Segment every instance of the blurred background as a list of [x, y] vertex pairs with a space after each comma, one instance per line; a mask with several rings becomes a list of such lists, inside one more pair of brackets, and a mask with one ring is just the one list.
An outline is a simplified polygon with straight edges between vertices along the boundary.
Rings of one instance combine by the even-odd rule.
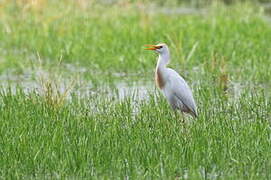
[[227, 89], [230, 82], [239, 83], [245, 83], [249, 80], [258, 83], [269, 82], [270, 72], [266, 64], [270, 61], [270, 11], [271, 3], [266, 0], [224, 0], [218, 1], [204, 0], [126, 0], [60, 0], [56, 1], [50, 0], [2, 0], [0, 6], [0, 25], [1, 29], [0, 36], [0, 78], [4, 86], [13, 85], [19, 85], [29, 89], [37, 88], [42, 79], [54, 81], [58, 79], [56, 84], [66, 87], [63, 82], [69, 82], [86, 83], [77, 86], [91, 88], [103, 85], [131, 82], [152, 82], [156, 58], [155, 54], [143, 51], [143, 45], [164, 42], [169, 45], [172, 56], [172, 66], [190, 81], [195, 78], [199, 84], [203, 81], [209, 83], [214, 83]]

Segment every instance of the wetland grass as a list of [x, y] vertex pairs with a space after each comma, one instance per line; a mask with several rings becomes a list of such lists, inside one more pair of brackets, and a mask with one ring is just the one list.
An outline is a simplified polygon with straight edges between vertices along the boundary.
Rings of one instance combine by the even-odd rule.
[[[10, 79], [0, 78], [2, 83], [15, 83], [14, 87], [2, 87], [0, 95], [0, 179], [176, 179], [270, 179], [271, 159], [270, 119], [271, 106], [270, 87], [271, 25], [262, 18], [263, 12], [261, 8], [245, 3], [228, 6], [222, 5], [210, 6], [205, 15], [193, 14], [155, 14], [147, 11], [147, 7], [141, 7], [140, 3], [122, 4], [103, 7], [99, 5], [82, 6], [70, 1], [36, 1], [48, 3], [25, 6], [18, 1], [4, 1], [1, 7], [0, 40], [0, 68], [1, 76], [11, 69], [9, 76], [20, 77], [18, 81], [24, 81], [26, 76], [33, 77], [33, 82], [45, 85], [42, 93], [34, 88], [26, 91]], [[127, 96], [119, 96], [118, 83], [137, 82], [150, 82], [153, 78], [153, 73], [156, 61], [154, 55], [144, 52], [143, 44], [165, 42], [170, 46], [172, 57], [172, 67], [181, 73], [192, 87], [199, 112], [199, 119], [193, 120], [188, 117], [185, 124], [176, 119], [168, 104], [154, 88], [142, 98], [136, 90]], [[64, 91], [59, 90], [60, 84], [53, 86], [57, 81], [53, 79], [37, 82], [36, 73], [37, 63], [41, 69], [54, 77], [62, 76], [77, 81]], [[86, 85], [90, 93], [86, 96], [79, 96], [76, 91]], [[102, 87], [109, 84], [111, 88], [109, 94]]]

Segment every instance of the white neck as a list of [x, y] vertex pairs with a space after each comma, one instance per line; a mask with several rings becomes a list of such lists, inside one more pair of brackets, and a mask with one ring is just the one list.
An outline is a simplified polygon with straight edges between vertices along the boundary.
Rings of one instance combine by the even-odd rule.
[[166, 68], [166, 67], [169, 62], [170, 58], [169, 53], [161, 53], [163, 54], [159, 54], [157, 65], [157, 69], [162, 69]]

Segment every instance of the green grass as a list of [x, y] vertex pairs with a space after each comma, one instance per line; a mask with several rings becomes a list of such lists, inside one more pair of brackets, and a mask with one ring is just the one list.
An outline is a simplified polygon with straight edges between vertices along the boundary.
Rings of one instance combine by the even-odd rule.
[[[264, 13], [262, 8], [251, 4], [236, 4], [229, 6], [218, 4], [207, 6], [205, 14], [163, 14], [163, 7], [158, 7], [156, 12], [148, 12], [149, 2], [144, 9], [139, 2], [122, 3], [109, 5], [93, 4], [86, 6], [68, 1], [39, 1], [35, 5], [3, 1], [0, 11], [0, 69], [1, 75], [8, 73], [14, 81], [1, 77], [2, 89], [0, 95], [0, 179], [81, 179], [85, 178], [102, 179], [186, 179], [270, 179], [271, 158], [271, 134], [270, 130], [271, 104], [270, 88], [271, 26], [263, 19]], [[181, 123], [180, 117], [176, 117], [164, 99], [157, 90], [149, 93], [150, 97], [143, 99], [135, 92], [125, 97], [119, 97], [116, 87], [123, 82], [128, 87], [143, 81], [147, 83], [153, 79], [153, 71], [156, 61], [156, 55], [143, 49], [143, 44], [164, 42], [169, 45], [172, 55], [171, 67], [180, 72], [192, 87], [199, 111], [199, 118], [195, 120], [186, 116], [186, 124]], [[33, 84], [41, 84], [43, 89], [26, 91], [24, 82], [29, 80]], [[89, 96], [79, 96], [77, 91], [81, 88], [85, 88]], [[66, 83], [66, 92], [61, 92], [63, 81], [75, 81]], [[11, 87], [5, 87], [9, 82]]]
[[[254, 8], [250, 5], [242, 4], [227, 8], [217, 5], [210, 7], [205, 15], [182, 15], [174, 14], [170, 15], [161, 13], [158, 8], [157, 13], [149, 13], [144, 9], [132, 4], [123, 7], [115, 6], [108, 7], [92, 6], [83, 9], [71, 3], [66, 5], [59, 3], [59, 6], [49, 3], [42, 8], [34, 6], [26, 7], [7, 3], [2, 10], [0, 41], [1, 52], [3, 56], [0, 70], [3, 71], [8, 68], [16, 68], [19, 72], [37, 61], [37, 53], [42, 61], [49, 69], [57, 64], [61, 59], [64, 64], [73, 64], [86, 67], [88, 71], [83, 75], [89, 79], [98, 80], [102, 77], [95, 76], [111, 76], [116, 72], [146, 74], [151, 73], [155, 63], [155, 59], [152, 53], [143, 51], [143, 44], [166, 42], [171, 48], [173, 66], [180, 70], [186, 71], [196, 66], [204, 66], [203, 71], [208, 71], [215, 55], [217, 55], [218, 61], [225, 60], [230, 76], [238, 80], [252, 80], [269, 81], [270, 71], [266, 65], [270, 60], [270, 52], [271, 30], [270, 25], [262, 19], [262, 11], [258, 8]], [[187, 61], [189, 54], [195, 45], [197, 45], [194, 52]]]
[[2, 178], [34, 179], [47, 178], [66, 178], [70, 179], [87, 177], [112, 179], [118, 177], [122, 179], [128, 177], [133, 179], [144, 178], [172, 178], [186, 176], [190, 179], [206, 178], [237, 179], [270, 179], [269, 171], [271, 167], [270, 136], [270, 115], [271, 109], [270, 98], [266, 99], [262, 93], [256, 93], [252, 96], [243, 94], [237, 101], [226, 100], [223, 94], [209, 87], [204, 87], [196, 92], [200, 110], [200, 115], [197, 120], [187, 119], [187, 124], [182, 124], [180, 120], [174, 116], [167, 104], [160, 96], [151, 96], [148, 101], [139, 101], [135, 98], [128, 98], [121, 101], [108, 98], [93, 96], [84, 100], [73, 97], [72, 101], [60, 107], [49, 106], [46, 100], [34, 93], [26, 95], [19, 91], [13, 96], [9, 92], [1, 94], [2, 105], [0, 109], [1, 137], [0, 165]]

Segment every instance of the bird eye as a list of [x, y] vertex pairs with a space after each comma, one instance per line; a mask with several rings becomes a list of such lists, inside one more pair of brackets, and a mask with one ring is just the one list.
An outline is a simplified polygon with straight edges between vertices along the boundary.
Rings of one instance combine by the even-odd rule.
[[164, 46], [159, 46], [159, 50], [160, 49]]

